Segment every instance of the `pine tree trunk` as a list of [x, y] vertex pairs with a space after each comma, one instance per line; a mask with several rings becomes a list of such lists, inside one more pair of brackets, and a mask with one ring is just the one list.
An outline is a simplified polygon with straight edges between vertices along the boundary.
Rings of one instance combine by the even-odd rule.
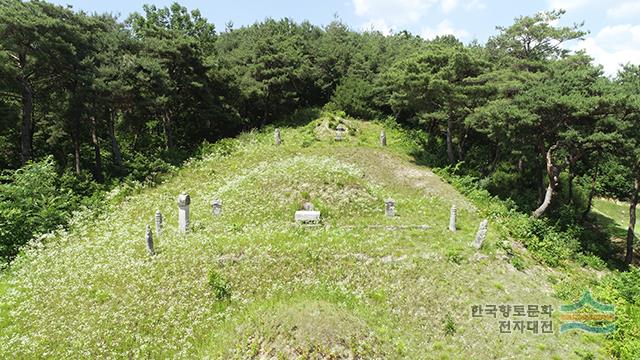
[[166, 149], [171, 151], [174, 147], [173, 128], [172, 119], [170, 113], [166, 110], [163, 115], [163, 122], [165, 135], [166, 145]]
[[[21, 76], [19, 80], [21, 87], [22, 118], [21, 131], [21, 162], [23, 166], [26, 162], [32, 159], [33, 120], [33, 92], [31, 86], [28, 81], [24, 76]], [[26, 66], [26, 56], [20, 56], [20, 67], [23, 68]]]
[[573, 183], [575, 175], [573, 174], [572, 170], [569, 170], [568, 181], [568, 190], [569, 202], [571, 203], [575, 202], [573, 200]]
[[499, 162], [501, 155], [500, 147], [500, 143], [496, 141], [496, 145], [494, 154], [494, 158], [491, 165], [491, 171], [495, 171]]
[[599, 164], [597, 161], [596, 164], [594, 168], [594, 172], [592, 176], [592, 181], [588, 199], [587, 207], [583, 213], [582, 216], [583, 221], [584, 221], [588, 218], [587, 217], [591, 210], [593, 202], [593, 199], [595, 195], [597, 180], [597, 178], [599, 170]]
[[76, 125], [76, 129], [74, 129], [74, 133], [72, 136], [73, 143], [74, 149], [74, 161], [76, 174], [79, 175], [81, 174], [80, 163], [80, 147], [79, 130]]
[[636, 210], [639, 199], [640, 185], [640, 177], [635, 179], [635, 186], [633, 195], [630, 203], [629, 214], [629, 223], [627, 231], [625, 264], [629, 265], [633, 262], [633, 246], [635, 235], [636, 214]]
[[451, 165], [455, 165], [455, 158], [452, 139], [453, 123], [450, 116], [449, 115], [447, 122], [446, 142], [448, 159]]
[[90, 121], [91, 119], [91, 134], [94, 151], [95, 164], [94, 169], [94, 178], [97, 182], [102, 183], [104, 179], [102, 172], [101, 150], [100, 147], [99, 140], [97, 136], [97, 126], [95, 116], [91, 116]]
[[108, 113], [109, 119], [108, 129], [111, 145], [112, 151], [114, 159], [116, 165], [121, 167], [123, 166], [123, 162], [120, 147], [117, 140], [115, 133], [115, 113], [109, 109], [109, 115]]
[[558, 182], [558, 172], [556, 167], [554, 166], [552, 156], [554, 152], [558, 145], [556, 144], [551, 146], [547, 152], [546, 157], [547, 164], [546, 166], [548, 179], [549, 183], [545, 192], [544, 198], [540, 206], [533, 212], [532, 216], [535, 218], [539, 218], [545, 213], [552, 201], [553, 195]]
[[524, 171], [525, 162], [523, 157], [520, 157], [518, 160], [517, 165], [518, 173], [521, 177], [523, 175]]

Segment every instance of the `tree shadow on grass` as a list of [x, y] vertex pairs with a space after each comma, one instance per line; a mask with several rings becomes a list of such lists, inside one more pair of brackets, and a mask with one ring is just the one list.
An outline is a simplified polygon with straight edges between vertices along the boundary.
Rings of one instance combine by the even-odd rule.
[[[625, 270], [627, 267], [624, 262], [626, 247], [626, 241], [627, 231], [619, 226], [615, 220], [602, 214], [595, 212], [591, 212], [588, 218], [588, 222], [584, 225], [589, 231], [585, 231], [581, 239], [583, 249], [601, 258], [607, 263], [609, 268], [620, 270]], [[638, 250], [638, 237], [635, 235], [634, 244], [634, 248]], [[634, 264], [638, 265], [640, 262], [637, 255], [637, 250], [633, 252], [636, 254]]]

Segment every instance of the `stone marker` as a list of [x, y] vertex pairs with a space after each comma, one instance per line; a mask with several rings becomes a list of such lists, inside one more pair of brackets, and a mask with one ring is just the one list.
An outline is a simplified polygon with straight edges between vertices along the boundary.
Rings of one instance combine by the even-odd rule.
[[281, 143], [281, 138], [280, 129], [276, 127], [274, 137], [275, 145], [280, 145]]
[[212, 201], [212, 212], [214, 216], [218, 216], [222, 214], [222, 202], [220, 199], [216, 199]]
[[151, 229], [151, 228], [148, 224], [146, 227], [146, 245], [148, 253], [152, 256], [155, 255], [153, 240]]
[[383, 129], [380, 134], [380, 145], [384, 147], [384, 146], [388, 145], [387, 144], [386, 134], [384, 130]]
[[450, 219], [449, 226], [449, 230], [453, 232], [456, 232], [457, 228], [456, 227], [456, 222], [457, 210], [454, 204], [451, 208], [450, 213]]
[[488, 229], [488, 221], [489, 220], [485, 219], [480, 224], [475, 240], [472, 245], [477, 249], [479, 250], [482, 246], [484, 241], [485, 240]]
[[162, 232], [163, 220], [160, 210], [157, 210], [155, 214], [155, 225], [156, 235], [159, 236], [160, 236]]
[[315, 210], [314, 205], [310, 202], [305, 202], [303, 205], [303, 210], [307, 211], [311, 211]]
[[395, 203], [393, 199], [389, 199], [385, 200], [385, 212], [387, 217], [394, 217], [395, 215]]
[[339, 124], [336, 128], [336, 136], [335, 140], [338, 141], [342, 141], [344, 138], [344, 134], [345, 134], [347, 129], [346, 128], [343, 124]]
[[300, 210], [301, 211], [296, 211], [295, 214], [294, 218], [296, 222], [318, 222], [320, 219], [320, 211]]
[[183, 193], [178, 196], [179, 218], [179, 232], [186, 232], [189, 224], [189, 213], [190, 197], [187, 193]]

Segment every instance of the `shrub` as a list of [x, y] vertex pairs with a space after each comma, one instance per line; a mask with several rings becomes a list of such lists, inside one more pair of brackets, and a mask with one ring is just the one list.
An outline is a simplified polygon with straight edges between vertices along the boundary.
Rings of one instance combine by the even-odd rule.
[[39, 162], [32, 162], [20, 169], [4, 175], [0, 178], [0, 227], [0, 262], [9, 262], [19, 251], [21, 246], [25, 245], [34, 235], [49, 232], [59, 225], [66, 223], [70, 216], [72, 210], [77, 205], [78, 199], [71, 190], [62, 186], [61, 180], [56, 171], [53, 159], [49, 157]]
[[624, 359], [636, 359], [638, 354], [640, 354], [640, 268], [636, 267], [632, 267], [628, 272], [615, 273], [605, 278], [602, 285], [599, 290], [598, 297], [604, 301], [611, 303], [615, 305], [616, 325], [616, 329], [610, 338], [608, 350], [614, 357]]
[[153, 158], [153, 160], [143, 154], [137, 153], [134, 157], [126, 162], [126, 166], [129, 170], [129, 174], [126, 179], [128, 181], [154, 182], [160, 174], [165, 173], [174, 168], [172, 165], [158, 157]]

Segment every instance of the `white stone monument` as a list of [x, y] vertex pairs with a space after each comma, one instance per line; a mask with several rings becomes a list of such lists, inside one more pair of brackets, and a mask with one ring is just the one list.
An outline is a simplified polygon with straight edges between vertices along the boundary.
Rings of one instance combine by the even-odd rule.
[[162, 232], [163, 220], [160, 210], [157, 210], [155, 214], [155, 225], [156, 235], [159, 236], [160, 236]]
[[178, 196], [179, 218], [179, 231], [185, 233], [189, 225], [189, 213], [190, 197], [187, 193], [183, 193]]
[[306, 210], [295, 211], [294, 220], [297, 222], [307, 223], [308, 222], [319, 222], [320, 220], [320, 211]]
[[222, 214], [222, 202], [220, 199], [216, 199], [212, 201], [212, 212], [214, 216], [218, 216]]
[[387, 217], [394, 217], [395, 215], [395, 201], [392, 199], [389, 199], [385, 200], [385, 213]]
[[450, 213], [449, 230], [453, 232], [456, 232], [457, 229], [456, 224], [457, 210], [455, 205], [454, 204], [451, 208]]
[[387, 141], [386, 134], [384, 130], [382, 130], [380, 134], [380, 145], [384, 147], [385, 146], [387, 145]]
[[280, 129], [278, 128], [275, 129], [274, 139], [275, 145], [280, 145], [282, 141], [281, 138], [281, 136]]
[[484, 240], [485, 240], [488, 229], [488, 220], [486, 219], [481, 222], [474, 242], [473, 243], [473, 247], [474, 247], [478, 250], [482, 247]]
[[339, 124], [336, 128], [336, 135], [335, 140], [338, 141], [342, 141], [347, 130], [347, 129], [343, 124]]

